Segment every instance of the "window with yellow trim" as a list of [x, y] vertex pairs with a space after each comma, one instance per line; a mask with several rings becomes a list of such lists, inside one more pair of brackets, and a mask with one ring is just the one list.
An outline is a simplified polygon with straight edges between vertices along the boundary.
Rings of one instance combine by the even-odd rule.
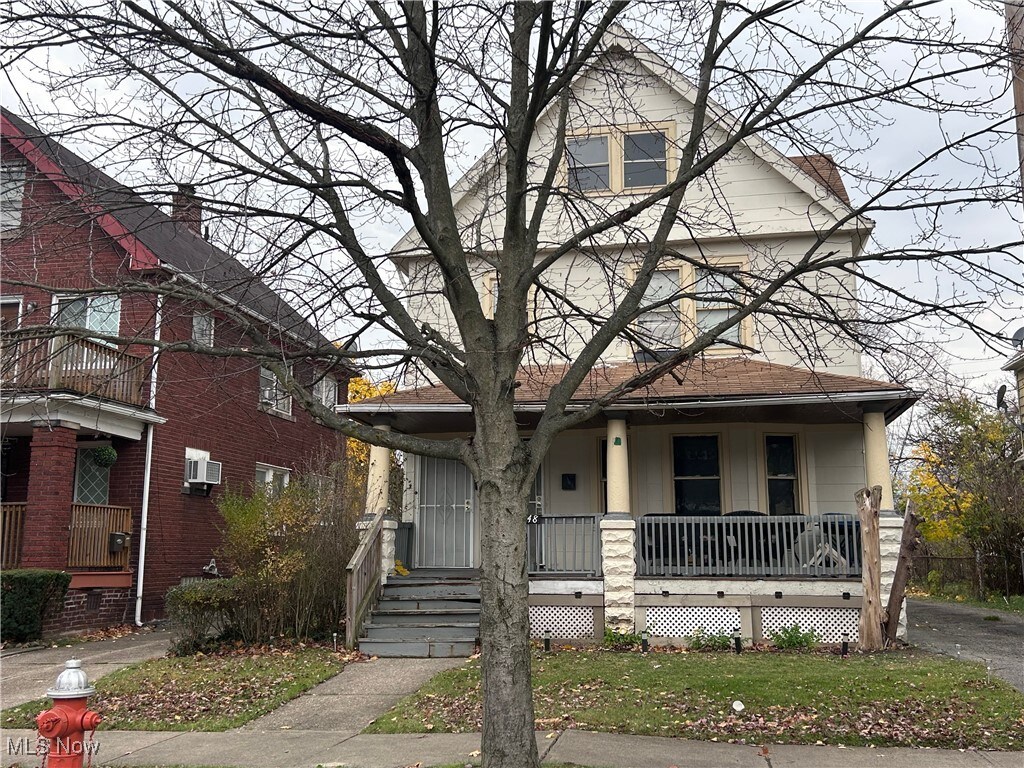
[[648, 190], [668, 183], [673, 155], [674, 124], [664, 124], [611, 127], [592, 130], [567, 137], [566, 150], [569, 188], [581, 192], [615, 192]]

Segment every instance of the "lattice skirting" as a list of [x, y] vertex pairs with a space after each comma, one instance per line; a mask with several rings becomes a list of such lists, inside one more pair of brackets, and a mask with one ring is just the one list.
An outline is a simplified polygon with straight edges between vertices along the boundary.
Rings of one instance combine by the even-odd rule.
[[859, 609], [774, 606], [766, 606], [761, 609], [763, 635], [767, 638], [780, 629], [798, 624], [802, 631], [814, 630], [823, 643], [841, 643], [843, 632], [848, 633], [852, 642], [858, 641]]
[[699, 630], [706, 634], [732, 633], [735, 629], [740, 627], [740, 612], [738, 608], [726, 606], [649, 606], [646, 610], [646, 627], [652, 637], [679, 638], [690, 636]]
[[532, 638], [542, 638], [545, 631], [550, 631], [554, 639], [570, 639], [593, 638], [595, 634], [594, 618], [595, 608], [591, 606], [557, 606], [529, 605], [530, 631]]

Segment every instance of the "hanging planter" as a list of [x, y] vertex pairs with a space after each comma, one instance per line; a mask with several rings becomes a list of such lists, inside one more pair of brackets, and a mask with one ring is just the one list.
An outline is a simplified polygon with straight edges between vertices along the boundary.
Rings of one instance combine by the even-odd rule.
[[118, 457], [116, 450], [111, 446], [102, 446], [95, 449], [92, 453], [93, 462], [99, 467], [108, 468], [114, 465]]

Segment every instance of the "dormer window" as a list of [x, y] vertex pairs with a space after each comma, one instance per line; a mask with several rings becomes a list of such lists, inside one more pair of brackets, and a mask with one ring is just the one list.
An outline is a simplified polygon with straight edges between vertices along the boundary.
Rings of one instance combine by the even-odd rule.
[[674, 123], [665, 123], [593, 129], [566, 138], [566, 150], [568, 173], [567, 182], [571, 189], [585, 193], [645, 192], [667, 184], [672, 171]]
[[25, 163], [5, 160], [0, 163], [0, 231], [4, 232], [17, 229], [21, 224], [22, 206], [25, 184]]

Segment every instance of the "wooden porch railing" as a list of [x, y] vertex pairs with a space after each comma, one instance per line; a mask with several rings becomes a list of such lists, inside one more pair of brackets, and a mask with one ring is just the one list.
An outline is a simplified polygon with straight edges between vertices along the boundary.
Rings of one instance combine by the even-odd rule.
[[577, 574], [585, 576], [597, 576], [601, 574], [600, 533], [597, 515], [575, 516], [540, 516], [534, 521], [530, 521], [527, 526], [528, 560], [529, 575], [560, 574]]
[[847, 514], [824, 515], [758, 516], [696, 516], [652, 515], [639, 518], [637, 530], [637, 575], [644, 576], [745, 576], [751, 577], [800, 576], [852, 578], [860, 576], [862, 560], [859, 523], [856, 516]]
[[131, 508], [122, 507], [81, 504], [73, 504], [70, 530], [68, 564], [68, 568], [83, 568], [128, 570], [131, 546], [127, 543], [120, 552], [110, 552], [110, 534], [116, 532], [131, 533], [132, 521]]
[[145, 361], [110, 346], [86, 339], [69, 336], [58, 336], [51, 339], [32, 339], [13, 344], [5, 344], [0, 359], [0, 378], [5, 388], [41, 390], [66, 390], [85, 395], [91, 395], [135, 405], [145, 405], [146, 401], [143, 385], [145, 380]]
[[25, 514], [27, 503], [0, 503], [0, 522], [3, 526], [0, 530], [0, 540], [2, 544], [0, 548], [0, 568], [15, 568], [19, 566], [21, 545]]
[[346, 568], [346, 616], [345, 643], [348, 648], [353, 648], [359, 635], [366, 617], [377, 604], [381, 591], [382, 526], [384, 515], [383, 509], [375, 517], [368, 528], [361, 531], [361, 541]]

